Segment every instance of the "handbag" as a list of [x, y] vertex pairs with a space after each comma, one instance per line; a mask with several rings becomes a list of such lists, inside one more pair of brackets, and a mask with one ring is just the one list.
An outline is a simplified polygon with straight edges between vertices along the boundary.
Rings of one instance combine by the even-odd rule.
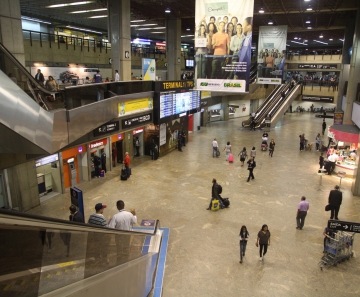
[[325, 206], [325, 211], [330, 211], [332, 208], [333, 207], [329, 204]]

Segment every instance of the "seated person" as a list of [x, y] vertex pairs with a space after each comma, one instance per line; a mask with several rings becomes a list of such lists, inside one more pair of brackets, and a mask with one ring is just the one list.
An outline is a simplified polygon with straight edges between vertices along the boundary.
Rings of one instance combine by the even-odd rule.
[[357, 155], [355, 150], [353, 150], [350, 154], [350, 159], [352, 160], [356, 160], [356, 157]]

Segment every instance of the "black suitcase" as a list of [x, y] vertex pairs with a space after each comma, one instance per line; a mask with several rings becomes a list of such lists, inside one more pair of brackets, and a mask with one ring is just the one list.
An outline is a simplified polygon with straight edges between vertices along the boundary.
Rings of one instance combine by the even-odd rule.
[[120, 176], [121, 180], [127, 180], [128, 179], [127, 172], [126, 168], [122, 168], [121, 171], [121, 175]]
[[225, 208], [228, 208], [230, 204], [230, 202], [228, 198], [223, 198], [223, 203]]

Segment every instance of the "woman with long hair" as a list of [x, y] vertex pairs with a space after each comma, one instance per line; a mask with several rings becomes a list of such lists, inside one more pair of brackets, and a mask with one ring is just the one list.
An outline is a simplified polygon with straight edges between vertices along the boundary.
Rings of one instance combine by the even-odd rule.
[[258, 233], [256, 244], [256, 245], [258, 248], [260, 244], [259, 252], [260, 256], [260, 261], [264, 260], [263, 259], [263, 258], [267, 252], [268, 245], [269, 247], [270, 245], [270, 235], [271, 235], [267, 225], [265, 224], [264, 224], [261, 229]]
[[239, 236], [240, 244], [240, 259], [239, 263], [242, 263], [243, 258], [245, 255], [246, 248], [249, 237], [249, 232], [247, 231], [247, 227], [244, 225], [243, 225], [240, 230]]
[[[203, 55], [207, 55], [208, 51], [207, 44], [205, 47], [201, 47], [195, 48], [196, 53], [195, 57], [196, 65], [196, 74], [197, 74], [196, 78], [206, 78], [206, 57]], [[207, 36], [205, 24], [201, 24], [199, 30], [197, 38], [206, 39], [207, 41]]]

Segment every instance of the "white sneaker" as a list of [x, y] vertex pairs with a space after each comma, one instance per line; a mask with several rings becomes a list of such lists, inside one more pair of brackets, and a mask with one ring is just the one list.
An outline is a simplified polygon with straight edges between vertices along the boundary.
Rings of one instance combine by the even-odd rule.
[[263, 257], [259, 257], [261, 258], [258, 260], [262, 261], [263, 259]]

